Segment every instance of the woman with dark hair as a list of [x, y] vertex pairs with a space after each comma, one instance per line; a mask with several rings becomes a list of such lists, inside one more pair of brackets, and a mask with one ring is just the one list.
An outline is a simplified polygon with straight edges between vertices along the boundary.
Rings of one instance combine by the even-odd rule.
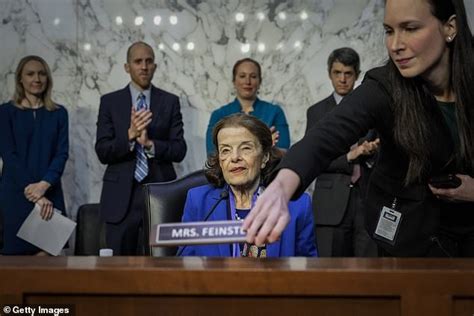
[[[217, 147], [217, 152], [209, 157], [206, 163], [206, 176], [210, 184], [191, 189], [188, 193], [183, 216], [183, 222], [229, 220], [241, 220], [246, 216], [264, 189], [267, 177], [281, 157], [280, 151], [273, 146], [271, 131], [266, 125], [257, 118], [244, 114], [235, 114], [224, 118], [217, 123], [213, 131], [213, 144]], [[289, 203], [289, 207], [293, 213], [292, 220], [284, 231], [280, 240], [269, 245], [235, 244], [188, 246], [182, 248], [177, 252], [184, 256], [211, 256], [234, 257], [245, 256], [260, 257], [303, 256], [317, 256], [314, 233], [314, 223], [310, 199], [306, 193], [297, 200]], [[223, 190], [228, 198], [222, 199]], [[206, 213], [213, 209], [211, 215]]]
[[390, 58], [386, 66], [369, 71], [361, 85], [342, 101], [341, 106], [311, 131], [289, 151], [278, 168], [278, 173], [244, 223], [243, 229], [248, 229], [248, 240], [257, 242], [272, 241], [278, 237], [291, 217], [286, 204], [292, 195], [298, 196], [311, 181], [323, 171], [332, 159], [349, 150], [350, 145], [372, 128], [376, 129], [380, 138], [380, 148], [378, 160], [372, 173], [366, 198], [366, 226], [369, 233], [378, 243], [381, 255], [396, 256], [474, 256], [474, 47], [473, 39], [462, 0], [386, 0], [384, 23], [386, 34], [386, 47]]
[[232, 72], [232, 80], [236, 93], [236, 97], [234, 101], [212, 112], [208, 126], [206, 136], [206, 148], [208, 156], [215, 152], [216, 148], [212, 142], [212, 132], [214, 127], [219, 120], [226, 116], [237, 113], [243, 113], [255, 116], [264, 122], [267, 126], [271, 128], [274, 145], [280, 148], [285, 149], [289, 148], [290, 142], [289, 129], [285, 115], [281, 107], [262, 100], [257, 97], [258, 92], [262, 79], [261, 67], [258, 62], [250, 58], [245, 58], [235, 62]]
[[17, 231], [37, 203], [41, 209], [40, 213], [43, 220], [48, 220], [54, 215], [53, 208], [65, 212], [64, 199], [60, 181], [68, 155], [68, 118], [66, 109], [52, 101], [51, 96], [53, 82], [50, 69], [45, 61], [39, 56], [25, 56], [18, 64], [15, 75], [15, 89], [13, 100], [0, 106], [0, 156], [3, 160], [3, 170], [0, 185], [0, 209], [3, 213], [4, 225], [4, 241], [3, 254], [22, 255], [45, 254], [33, 245], [17, 237]]

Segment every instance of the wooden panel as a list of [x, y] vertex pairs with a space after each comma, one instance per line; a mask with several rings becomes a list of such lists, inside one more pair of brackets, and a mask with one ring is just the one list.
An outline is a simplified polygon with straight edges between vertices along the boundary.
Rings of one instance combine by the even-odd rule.
[[4, 305], [13, 304], [22, 304], [23, 300], [23, 298], [21, 294], [19, 293], [15, 294], [0, 294], [0, 306]]
[[474, 314], [474, 297], [455, 297], [453, 301], [453, 308], [454, 310], [453, 315], [456, 316], [473, 316]]
[[76, 315], [109, 315], [113, 316], [144, 315], [194, 315], [198, 314], [207, 315], [231, 315], [240, 316], [245, 314], [254, 315], [313, 315], [336, 316], [344, 315], [355, 316], [400, 316], [400, 302], [397, 298], [390, 299], [350, 297], [336, 297], [332, 298], [316, 297], [283, 297], [209, 296], [97, 296], [71, 295], [64, 296], [56, 295], [52, 296], [30, 295], [26, 297], [26, 304], [73, 304], [76, 308]]
[[[245, 258], [175, 258], [119, 257], [104, 258], [90, 257], [0, 257], [0, 303], [29, 302], [76, 304], [78, 310], [84, 315], [94, 314], [113, 315], [145, 314], [159, 307], [162, 314], [203, 314], [218, 310], [230, 315], [240, 313], [247, 308], [259, 315], [273, 314], [348, 315], [385, 315], [422, 316], [474, 315], [474, 260], [454, 259], [420, 259], [382, 258], [372, 259], [350, 258], [289, 258], [258, 260], [249, 260]], [[99, 307], [99, 313], [92, 312]]]
[[[452, 296], [447, 294], [433, 293], [433, 289], [426, 288], [426, 291], [421, 290], [415, 291], [411, 291], [402, 297], [401, 311], [403, 316], [420, 316], [420, 312], [421, 310], [423, 315], [436, 316], [443, 316], [452, 315]], [[439, 293], [441, 291], [438, 289]]]

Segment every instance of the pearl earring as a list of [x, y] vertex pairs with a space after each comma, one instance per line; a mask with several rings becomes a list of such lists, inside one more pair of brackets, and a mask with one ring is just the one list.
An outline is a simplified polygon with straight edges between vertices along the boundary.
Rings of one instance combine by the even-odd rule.
[[448, 42], [451, 42], [453, 38], [451, 37], [453, 36], [448, 36], [447, 39]]

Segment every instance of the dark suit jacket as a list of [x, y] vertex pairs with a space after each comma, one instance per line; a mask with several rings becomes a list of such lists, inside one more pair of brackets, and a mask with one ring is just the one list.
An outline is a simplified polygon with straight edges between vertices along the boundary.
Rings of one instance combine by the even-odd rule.
[[[474, 208], [474, 203], [449, 203], [435, 198], [427, 185], [429, 177], [436, 174], [466, 172], [457, 168], [450, 163], [454, 150], [454, 145], [447, 125], [434, 97], [426, 104], [428, 124], [432, 125], [430, 139], [436, 140], [430, 143], [429, 168], [423, 178], [406, 186], [404, 180], [408, 167], [408, 156], [396, 143], [393, 137], [394, 118], [391, 103], [391, 88], [386, 66], [368, 71], [362, 84], [342, 100], [341, 104], [316, 126], [310, 129], [303, 139], [294, 145], [287, 153], [274, 173], [281, 168], [288, 168], [296, 172], [302, 181], [294, 197], [302, 193], [315, 177], [324, 172], [334, 158], [348, 151], [351, 145], [373, 128], [377, 131], [380, 142], [377, 162], [371, 175], [365, 203], [367, 228], [370, 236], [374, 233], [382, 206], [390, 207], [396, 197], [396, 210], [403, 213], [395, 245], [379, 239], [378, 244], [391, 254], [397, 256], [422, 256], [426, 254], [440, 228], [440, 210], [450, 219], [457, 218], [466, 210]], [[472, 221], [465, 224], [473, 226]]]
[[[330, 225], [335, 226], [340, 224], [344, 216], [349, 198], [350, 192], [350, 184], [353, 165], [347, 161], [346, 152], [332, 161], [327, 169], [321, 174], [317, 178], [313, 195], [313, 207], [316, 225]], [[307, 120], [306, 133], [319, 121], [335, 108], [337, 104], [332, 93], [329, 97], [311, 106], [307, 111]]]
[[[101, 218], [107, 222], [114, 223], [121, 221], [127, 212], [132, 190], [136, 160], [135, 151], [130, 151], [128, 136], [128, 129], [130, 125], [130, 116], [132, 104], [130, 91], [128, 85], [124, 88], [101, 97], [97, 126], [97, 135], [95, 149], [100, 161], [107, 166], [103, 179], [103, 187], [101, 197]], [[165, 91], [151, 86], [150, 109], [153, 114], [152, 121], [147, 129], [148, 137], [154, 142], [155, 152], [155, 157], [148, 160], [149, 172], [144, 182], [156, 182], [169, 181], [177, 178], [172, 163], [183, 161], [187, 149], [184, 137], [182, 117], [178, 97]]]

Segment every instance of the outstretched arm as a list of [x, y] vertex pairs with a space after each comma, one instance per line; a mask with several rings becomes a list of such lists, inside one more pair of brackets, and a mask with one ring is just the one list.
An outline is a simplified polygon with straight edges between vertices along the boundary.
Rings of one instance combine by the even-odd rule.
[[247, 242], [258, 244], [270, 243], [276, 241], [280, 236], [290, 220], [290, 216], [288, 208], [288, 202], [300, 184], [300, 178], [295, 172], [289, 169], [281, 169], [275, 178], [258, 199], [255, 206], [245, 219], [243, 225], [243, 229], [247, 231]]

